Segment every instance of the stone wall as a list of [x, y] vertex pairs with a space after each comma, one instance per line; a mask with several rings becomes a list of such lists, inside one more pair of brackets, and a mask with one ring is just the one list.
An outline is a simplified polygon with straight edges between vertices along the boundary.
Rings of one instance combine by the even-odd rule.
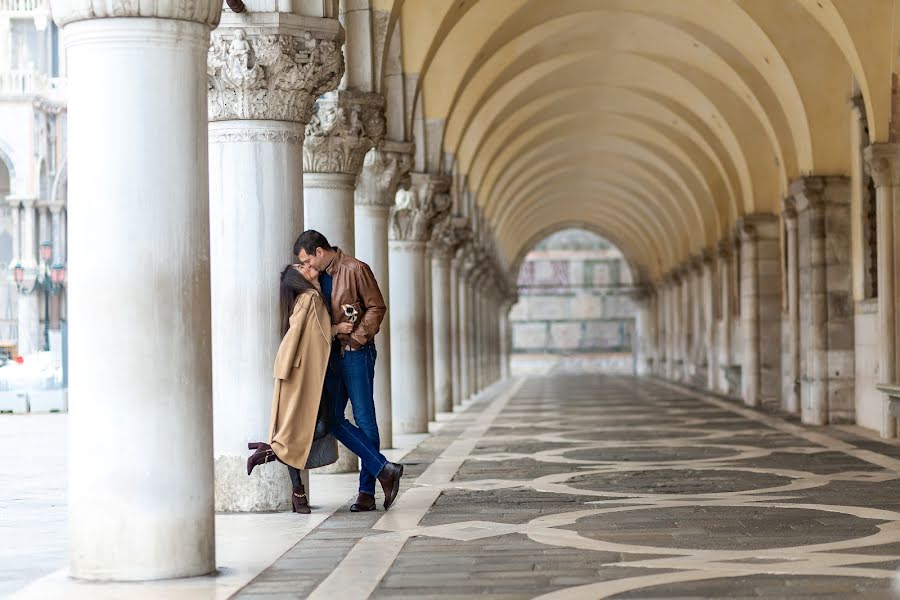
[[513, 307], [510, 315], [513, 353], [587, 353], [631, 351], [635, 316], [635, 308], [630, 295], [632, 281], [629, 269], [621, 253], [604, 240], [587, 232], [569, 230], [552, 235], [527, 255], [520, 270], [519, 281], [520, 302]]

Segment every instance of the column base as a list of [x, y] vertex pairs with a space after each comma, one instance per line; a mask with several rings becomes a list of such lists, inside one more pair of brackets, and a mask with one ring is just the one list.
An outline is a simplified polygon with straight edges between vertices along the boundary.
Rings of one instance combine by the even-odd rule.
[[[215, 484], [215, 510], [219, 512], [259, 512], [291, 510], [292, 505], [291, 500], [292, 486], [286, 465], [275, 461], [255, 467], [252, 474], [248, 477], [246, 471], [247, 454], [242, 456], [221, 456], [216, 459], [214, 468]], [[308, 491], [309, 485], [305, 482]]]

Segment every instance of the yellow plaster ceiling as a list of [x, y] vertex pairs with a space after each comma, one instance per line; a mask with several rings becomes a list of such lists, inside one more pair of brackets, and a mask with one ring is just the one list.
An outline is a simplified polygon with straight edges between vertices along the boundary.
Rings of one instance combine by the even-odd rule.
[[891, 86], [898, 7], [890, 0], [374, 0], [375, 9], [391, 11], [387, 38], [399, 26], [403, 68], [415, 87], [407, 117], [411, 130], [415, 114], [439, 126], [441, 152], [452, 157], [496, 234], [510, 265], [535, 241], [534, 236], [573, 223], [589, 227], [620, 246], [641, 276], [655, 278], [731, 233], [737, 217], [757, 212], [778, 212], [790, 181], [804, 175], [849, 175], [851, 162], [849, 99], [857, 88], [864, 96], [872, 141], [889, 141]]

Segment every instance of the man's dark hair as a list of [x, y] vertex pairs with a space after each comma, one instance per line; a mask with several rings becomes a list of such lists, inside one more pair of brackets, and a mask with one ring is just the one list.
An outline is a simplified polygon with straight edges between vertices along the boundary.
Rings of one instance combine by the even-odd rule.
[[328, 250], [332, 248], [324, 235], [317, 231], [313, 230], [305, 230], [297, 239], [293, 248], [293, 253], [295, 256], [299, 255], [300, 250], [303, 249], [307, 255], [314, 255], [317, 248], [323, 248], [323, 250]]

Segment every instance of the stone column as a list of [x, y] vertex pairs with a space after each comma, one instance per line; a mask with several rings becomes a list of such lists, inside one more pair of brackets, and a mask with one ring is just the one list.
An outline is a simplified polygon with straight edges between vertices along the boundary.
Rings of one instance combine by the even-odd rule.
[[854, 314], [850, 257], [850, 181], [843, 177], [805, 177], [792, 183], [790, 190], [795, 199], [798, 219], [798, 251], [801, 339], [805, 366], [801, 391], [801, 419], [804, 423], [820, 425], [831, 423], [852, 422], [855, 413]]
[[424, 311], [426, 375], [426, 392], [429, 423], [436, 420], [436, 412], [434, 386], [434, 368], [433, 329], [434, 325], [433, 316], [433, 295], [432, 291], [433, 279], [433, 273], [432, 262], [433, 254], [430, 242], [426, 244], [424, 255]]
[[477, 261], [477, 245], [473, 251], [476, 260], [471, 267], [466, 287], [466, 303], [468, 319], [466, 325], [466, 345], [467, 377], [466, 398], [471, 398], [477, 391], [477, 340], [476, 333], [478, 317], [478, 310], [476, 289], [480, 276], [480, 267]]
[[511, 342], [510, 337], [511, 333], [509, 316], [511, 308], [515, 304], [515, 300], [511, 299], [503, 303], [499, 310], [500, 359], [500, 375], [503, 380], [508, 379], [511, 375]]
[[635, 307], [635, 331], [633, 345], [635, 357], [635, 375], [646, 375], [650, 373], [652, 368], [652, 359], [650, 358], [651, 340], [652, 303], [651, 302], [652, 296], [648, 289], [639, 288], [632, 296]]
[[[899, 335], [897, 313], [898, 308], [896, 270], [900, 262], [897, 255], [896, 233], [900, 222], [900, 153], [900, 144], [875, 144], [866, 149], [865, 157], [876, 185], [878, 277], [878, 297], [879, 329], [882, 333], [879, 339], [879, 383], [896, 384], [898, 374], [896, 344]], [[884, 394], [881, 436], [887, 438], [897, 437], [897, 420], [889, 412], [889, 398]]]
[[384, 141], [379, 147], [371, 150], [367, 153], [356, 187], [355, 229], [356, 257], [368, 264], [377, 280], [388, 309], [382, 322], [377, 338], [377, 353], [374, 386], [376, 414], [382, 448], [393, 447], [390, 321], [391, 310], [389, 276], [388, 237], [390, 211], [393, 206], [396, 193], [401, 186], [408, 188], [413, 148], [411, 143]]
[[770, 214], [754, 214], [742, 217], [738, 222], [738, 228], [741, 238], [741, 272], [742, 364], [742, 395], [745, 403], [750, 406], [770, 405], [777, 401], [780, 395], [780, 370], [781, 354], [780, 350], [781, 302], [780, 261], [778, 218]]
[[68, 59], [68, 101], [69, 201], [80, 209], [70, 216], [68, 309], [70, 321], [70, 361], [68, 447], [69, 573], [76, 578], [94, 580], [147, 580], [204, 575], [215, 571], [210, 304], [208, 158], [205, 72], [210, 29], [217, 24], [222, 4], [213, 0], [145, 5], [120, 2], [53, 0], [51, 13], [63, 30]]
[[451, 377], [451, 395], [453, 406], [458, 407], [462, 401], [460, 388], [461, 378], [461, 366], [459, 358], [460, 348], [460, 317], [459, 294], [459, 264], [455, 254], [450, 260], [450, 335]]
[[[62, 230], [61, 217], [62, 205], [54, 204], [49, 207], [51, 214], [51, 239], [53, 247], [53, 251], [52, 266], [57, 264], [64, 265], [65, 263], [62, 248]], [[51, 329], [57, 331], [61, 328], [60, 313], [60, 295], [56, 295], [51, 298], [50, 307]]]
[[324, 95], [316, 101], [311, 121], [306, 128], [303, 156], [304, 186], [304, 219], [306, 228], [318, 230], [328, 238], [330, 243], [355, 256], [355, 200], [356, 178], [360, 173], [366, 153], [381, 141], [385, 132], [384, 99], [380, 94], [339, 90]]
[[392, 209], [389, 248], [392, 325], [391, 350], [393, 363], [392, 380], [393, 419], [395, 431], [402, 433], [427, 433], [428, 427], [426, 344], [425, 325], [425, 248], [435, 223], [450, 210], [449, 182], [446, 178], [422, 173], [411, 173], [411, 190], [398, 193], [396, 206]]
[[[317, 230], [348, 255], [355, 256], [355, 200], [356, 180], [361, 171], [366, 153], [383, 139], [385, 129], [384, 100], [380, 94], [342, 90], [324, 94], [316, 101], [310, 121], [306, 128], [303, 151], [304, 228]], [[325, 472], [353, 472], [359, 469], [359, 458], [340, 444], [338, 462], [325, 468]], [[345, 415], [352, 421], [352, 407], [348, 402]]]
[[[42, 294], [36, 290], [31, 294], [18, 294], [18, 328], [17, 345], [19, 354], [25, 356], [34, 354], [44, 349], [44, 341], [41, 328], [42, 302]], [[25, 275], [25, 282], [23, 287], [31, 288], [37, 276], [39, 265], [37, 253], [37, 239], [36, 200], [32, 198], [21, 198], [21, 208], [20, 263], [24, 269]]]
[[290, 509], [291, 483], [284, 465], [274, 462], [255, 468], [251, 477], [246, 476], [247, 442], [268, 441], [271, 413], [272, 361], [282, 337], [277, 277], [284, 266], [297, 260], [292, 253], [293, 243], [303, 227], [303, 134], [317, 96], [337, 86], [343, 70], [339, 21], [280, 14], [277, 26], [272, 24], [272, 13], [225, 14], [214, 34], [207, 58], [210, 197], [210, 230], [214, 412], [215, 501], [217, 511], [269, 511]]
[[21, 197], [15, 196], [7, 196], [6, 201], [10, 210], [11, 220], [12, 252], [12, 258], [8, 266], [11, 271], [21, 260]]
[[788, 346], [786, 355], [787, 359], [784, 364], [783, 385], [782, 391], [784, 409], [791, 414], [798, 414], [800, 410], [800, 370], [801, 366], [800, 345], [800, 324], [798, 251], [797, 216], [794, 197], [790, 196], [784, 200], [784, 210], [782, 216], [786, 232], [785, 247], [787, 258], [786, 274], [787, 310], [787, 317], [786, 326], [788, 330], [785, 336]]
[[721, 311], [721, 318], [719, 323], [721, 343], [720, 344], [721, 366], [718, 374], [719, 390], [724, 393], [730, 393], [726, 370], [734, 366], [734, 361], [732, 333], [733, 322], [734, 274], [732, 267], [733, 253], [733, 240], [727, 239], [719, 242], [717, 249], [717, 259], [720, 271]]
[[689, 265], [689, 279], [690, 283], [688, 294], [691, 311], [692, 335], [691, 356], [693, 383], [697, 383], [698, 376], [703, 375], [702, 370], [706, 362], [706, 356], [703, 350], [705, 342], [704, 319], [703, 269], [702, 256], [696, 256], [691, 258]]
[[716, 318], [718, 295], [718, 280], [716, 274], [716, 261], [714, 253], [710, 250], [704, 252], [702, 259], [703, 302], [705, 327], [704, 331], [707, 369], [707, 389], [716, 390], [719, 370]]
[[451, 279], [451, 261], [460, 245], [466, 242], [471, 231], [467, 217], [447, 215], [436, 224], [430, 242], [432, 258], [431, 263], [432, 287], [432, 334], [435, 412], [451, 412], [453, 408], [452, 356]]
[[459, 365], [458, 394], [460, 404], [470, 396], [470, 384], [472, 376], [469, 358], [469, 354], [471, 350], [471, 341], [469, 335], [472, 316], [472, 309], [470, 301], [470, 279], [474, 266], [472, 251], [473, 244], [469, 241], [458, 250], [456, 259], [458, 276], [457, 291], [458, 315], [457, 340], [457, 360]]

